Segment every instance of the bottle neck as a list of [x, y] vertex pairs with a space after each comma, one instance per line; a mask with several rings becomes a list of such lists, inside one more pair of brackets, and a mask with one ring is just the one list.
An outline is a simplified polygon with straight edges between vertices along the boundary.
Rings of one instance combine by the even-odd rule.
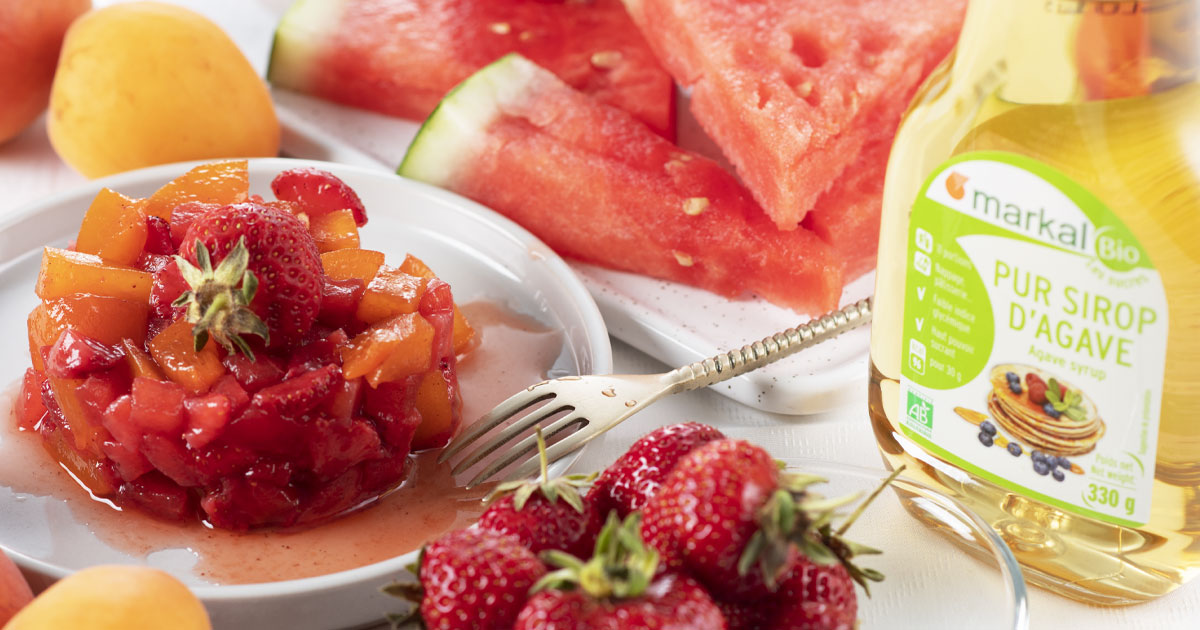
[[1054, 104], [1141, 96], [1196, 81], [1200, 67], [1200, 0], [971, 0], [955, 63], [979, 68], [988, 67], [1003, 78], [997, 95], [1006, 102], [1024, 104]]

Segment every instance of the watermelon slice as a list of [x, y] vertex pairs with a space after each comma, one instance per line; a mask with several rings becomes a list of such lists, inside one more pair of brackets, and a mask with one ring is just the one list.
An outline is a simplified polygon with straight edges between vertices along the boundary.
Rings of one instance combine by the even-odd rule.
[[449, 94], [415, 137], [397, 173], [453, 190], [501, 212], [532, 231], [560, 254], [595, 264], [690, 284], [733, 298], [754, 292], [775, 303], [810, 314], [835, 307], [841, 291], [841, 269], [829, 246], [809, 230], [779, 231], [740, 183], [712, 160], [679, 149], [627, 115], [569, 87], [549, 72], [514, 53], [483, 69]]
[[669, 72], [691, 91], [691, 108], [697, 120], [722, 149], [759, 202], [781, 229], [793, 229], [869, 143], [892, 138], [904, 109], [924, 76], [951, 50], [960, 26], [966, 0], [760, 0], [626, 0], [626, 7]]
[[863, 149], [859, 156], [818, 200], [815, 206], [805, 217], [801, 225], [814, 232], [833, 247], [837, 258], [841, 262], [845, 282], [850, 282], [874, 268], [879, 238], [883, 182], [891, 145], [891, 137], [875, 141]]
[[555, 73], [570, 85], [634, 115], [666, 137], [674, 138], [674, 86], [617, 0], [550, 2], [531, 0], [297, 0], [283, 18], [276, 33], [267, 77], [273, 84], [338, 102], [405, 118], [424, 120], [450, 89], [487, 64], [510, 52], [519, 52]]

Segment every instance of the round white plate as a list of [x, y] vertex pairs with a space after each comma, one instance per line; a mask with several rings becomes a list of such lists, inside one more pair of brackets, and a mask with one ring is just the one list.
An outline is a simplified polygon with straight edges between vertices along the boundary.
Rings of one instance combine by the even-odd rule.
[[[316, 166], [333, 172], [358, 192], [368, 210], [371, 222], [361, 232], [363, 247], [383, 251], [391, 262], [401, 260], [406, 252], [420, 257], [452, 285], [457, 303], [485, 300], [534, 318], [549, 328], [563, 331], [563, 348], [551, 372], [555, 375], [609, 373], [613, 362], [606, 327], [594, 302], [571, 269], [545, 245], [513, 222], [479, 205], [448, 192], [371, 169], [303, 160], [255, 159], [249, 165], [251, 191], [271, 199], [269, 183], [277, 172], [297, 166]], [[104, 543], [57, 498], [29, 496], [0, 486], [0, 545], [36, 582], [43, 583], [100, 561], [157, 564], [191, 585], [203, 600], [217, 628], [247, 627], [336, 628], [379, 624], [383, 613], [404, 608], [395, 600], [379, 593], [380, 586], [400, 575], [415, 553], [351, 570], [311, 578], [247, 585], [208, 585], [181, 567], [177, 553], [151, 554], [151, 559], [130, 557]], [[89, 202], [103, 186], [131, 196], [145, 196], [192, 166], [188, 163], [149, 168], [105, 178], [18, 210], [0, 225], [0, 329], [0, 383], [13, 387], [29, 364], [25, 318], [38, 301], [33, 291], [43, 245], [64, 246], [74, 237]]]

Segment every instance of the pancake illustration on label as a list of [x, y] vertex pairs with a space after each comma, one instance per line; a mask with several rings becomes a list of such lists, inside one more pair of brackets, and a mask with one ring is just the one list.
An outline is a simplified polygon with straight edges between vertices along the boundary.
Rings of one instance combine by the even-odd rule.
[[988, 412], [1011, 437], [1030, 448], [1055, 456], [1077, 456], [1091, 452], [1105, 432], [1105, 425], [1093, 401], [1078, 388], [1036, 367], [1018, 364], [999, 364], [992, 368], [990, 380], [993, 387], [987, 399]]

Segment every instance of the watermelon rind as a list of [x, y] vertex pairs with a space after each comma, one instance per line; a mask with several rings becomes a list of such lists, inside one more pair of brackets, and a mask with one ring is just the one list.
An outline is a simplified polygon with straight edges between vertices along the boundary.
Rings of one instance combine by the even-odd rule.
[[475, 145], [485, 137], [485, 132], [490, 123], [500, 116], [504, 107], [518, 105], [530, 96], [533, 81], [544, 77], [534, 63], [517, 53], [510, 53], [478, 71], [447, 93], [420, 128], [396, 172], [402, 176], [444, 187], [450, 183], [459, 166], [469, 160]]
[[348, 0], [296, 0], [283, 16], [275, 32], [267, 72], [267, 80], [275, 86], [304, 91], [309, 81], [309, 73], [316, 65], [316, 57], [322, 49], [322, 44], [328, 41], [341, 18]]

